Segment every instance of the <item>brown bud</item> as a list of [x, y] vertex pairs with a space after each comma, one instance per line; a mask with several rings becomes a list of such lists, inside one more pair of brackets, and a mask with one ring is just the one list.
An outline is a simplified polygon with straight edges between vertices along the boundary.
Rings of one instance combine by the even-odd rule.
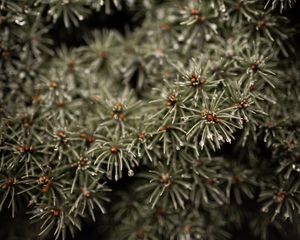
[[96, 139], [93, 135], [89, 135], [89, 134], [85, 132], [81, 132], [80, 134], [80, 138], [84, 139], [85, 141], [86, 139], [86, 143], [89, 144], [93, 143]]
[[166, 125], [164, 126], [159, 128], [158, 131], [160, 132], [165, 131], [171, 128], [171, 125]]
[[126, 118], [126, 116], [124, 112], [120, 112], [118, 115], [118, 119], [122, 121], [124, 121]]
[[250, 69], [254, 72], [256, 72], [258, 69], [258, 64], [256, 63], [254, 63], [250, 65]]
[[57, 81], [53, 80], [51, 80], [50, 85], [50, 87], [54, 89], [57, 88], [58, 84]]
[[145, 133], [144, 132], [140, 132], [138, 135], [138, 139], [142, 141], [145, 139]]
[[31, 99], [32, 99], [32, 103], [34, 104], [39, 102], [41, 100], [39, 95], [33, 95]]
[[261, 28], [266, 26], [267, 22], [264, 18], [263, 20], [260, 20], [256, 22], [256, 26], [257, 28]]
[[280, 191], [276, 193], [275, 196], [275, 201], [279, 203], [283, 202], [287, 194], [285, 193], [287, 192], [281, 191]]
[[166, 184], [164, 185], [169, 186], [171, 183], [171, 175], [170, 177], [169, 173], [164, 173], [160, 175], [160, 179], [159, 179], [161, 183]]
[[17, 183], [17, 179], [15, 178], [8, 178], [6, 182], [0, 185], [0, 189], [5, 189], [10, 187], [16, 184]]
[[29, 152], [33, 151], [33, 147], [31, 146], [20, 146], [16, 147], [16, 150], [20, 152]]
[[196, 72], [192, 72], [191, 79], [191, 83], [194, 85], [196, 83], [197, 77], [195, 73]]
[[112, 154], [114, 154], [118, 152], [118, 148], [115, 146], [111, 146], [111, 149], [110, 150]]
[[79, 168], [80, 167], [84, 167], [85, 166], [87, 162], [87, 158], [82, 158], [78, 163]]
[[56, 217], [60, 215], [60, 210], [56, 208], [51, 210], [52, 215]]
[[191, 14], [192, 16], [196, 16], [198, 13], [197, 9], [196, 8], [192, 8], [191, 10]]
[[38, 183], [41, 184], [48, 184], [50, 181], [49, 176], [40, 176], [38, 180]]
[[213, 121], [213, 115], [211, 114], [207, 114], [206, 116], [206, 120], [209, 122]]
[[69, 62], [67, 64], [70, 71], [73, 71], [75, 66], [75, 61], [73, 60], [69, 60]]
[[214, 119], [215, 123], [220, 123], [221, 120], [219, 119], [221, 118], [215, 117]]
[[65, 106], [65, 102], [62, 100], [61, 100], [57, 102], [56, 105], [61, 108], [64, 108]]
[[109, 55], [110, 54], [106, 51], [100, 51], [98, 54], [99, 57], [104, 59], [108, 57]]
[[122, 108], [122, 104], [118, 101], [117, 101], [114, 106], [113, 110], [116, 111], [120, 111]]
[[80, 188], [81, 191], [84, 196], [88, 198], [91, 197], [91, 193], [87, 188], [83, 187], [84, 188]]
[[86, 141], [89, 145], [90, 144], [94, 142], [96, 138], [94, 136], [90, 135], [88, 135], [86, 139]]
[[59, 130], [56, 132], [56, 136], [61, 137], [59, 138], [63, 138], [66, 137], [65, 132], [61, 130]]
[[43, 185], [42, 190], [43, 193], [47, 193], [49, 190], [49, 185], [47, 184], [48, 185]]

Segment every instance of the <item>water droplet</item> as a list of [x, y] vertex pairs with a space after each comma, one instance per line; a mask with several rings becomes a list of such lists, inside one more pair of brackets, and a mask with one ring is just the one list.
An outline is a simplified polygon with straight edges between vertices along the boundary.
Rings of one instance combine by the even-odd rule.
[[183, 116], [185, 117], [182, 117], [183, 121], [184, 122], [188, 121], [189, 118], [187, 116]]
[[176, 150], [180, 150], [180, 146], [176, 146]]
[[25, 72], [20, 72], [19, 77], [22, 79], [26, 77], [26, 76]]
[[203, 149], [204, 145], [204, 140], [203, 142], [201, 139], [200, 144], [201, 149]]
[[130, 177], [134, 175], [134, 171], [130, 169], [129, 171], [128, 169], [128, 176], [130, 176]]
[[263, 207], [261, 210], [261, 211], [266, 213], [266, 211], [267, 213], [269, 209], [267, 207]]
[[23, 18], [19, 18], [15, 20], [15, 23], [21, 26], [25, 25], [26, 23], [26, 22]]
[[179, 42], [184, 40], [184, 35], [180, 35], [179, 34], [178, 39]]
[[82, 15], [79, 15], [78, 18], [81, 22], [84, 18]]
[[130, 152], [131, 152], [132, 146], [133, 145], [128, 145], [126, 148], [127, 151]]
[[202, 236], [199, 234], [197, 234], [195, 235], [196, 239], [202, 239]]
[[175, 50], [179, 49], [179, 44], [175, 43], [174, 45], [173, 43], [173, 47]]
[[212, 140], [213, 139], [213, 135], [209, 132], [207, 135], [207, 138]]
[[225, 12], [226, 10], [226, 8], [224, 2], [221, 2], [219, 8], [219, 9], [221, 12]]
[[292, 164], [293, 171], [294, 169], [295, 171], [300, 172], [300, 168], [299, 165], [295, 164]]
[[268, 135], [265, 135], [264, 140], [264, 142], [267, 142]]
[[55, 146], [54, 151], [58, 151], [59, 150], [57, 146], [56, 148]]
[[212, 36], [210, 34], [206, 34], [205, 36], [205, 40], [208, 41], [210, 40]]

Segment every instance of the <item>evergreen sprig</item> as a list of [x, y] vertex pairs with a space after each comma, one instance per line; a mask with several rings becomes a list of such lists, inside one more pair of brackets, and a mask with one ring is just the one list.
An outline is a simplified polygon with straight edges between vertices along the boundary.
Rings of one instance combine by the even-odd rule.
[[[31, 222], [37, 227], [36, 238], [67, 239], [75, 237], [89, 219], [95, 222], [105, 239], [200, 239], [213, 240], [232, 239], [237, 231], [249, 230], [249, 235], [259, 239], [275, 239], [273, 231], [285, 239], [299, 239], [300, 186], [299, 143], [300, 128], [299, 123], [300, 78], [296, 26], [286, 9], [298, 6], [295, 0], [215, 0], [155, 1], [114, 0], [86, 1], [3, 0], [0, 5], [0, 210], [3, 215], [8, 208], [12, 217]], [[88, 26], [89, 20], [96, 16], [111, 21], [121, 12], [131, 16], [134, 28], [126, 26], [124, 31], [109, 29], [110, 24], [91, 30]], [[58, 42], [59, 31], [81, 38], [80, 43]], [[1, 221], [0, 238], [11, 239], [4, 231], [9, 227]], [[18, 214], [26, 213], [27, 218]]]

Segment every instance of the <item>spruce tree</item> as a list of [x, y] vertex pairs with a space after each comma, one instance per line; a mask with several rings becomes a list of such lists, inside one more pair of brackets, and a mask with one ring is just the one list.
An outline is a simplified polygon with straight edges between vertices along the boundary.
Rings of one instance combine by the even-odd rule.
[[300, 238], [300, 119], [299, 2], [293, 0], [0, 0], [0, 234], [0, 240], [63, 239], [152, 240], [224, 240], [229, 239], [295, 240]]

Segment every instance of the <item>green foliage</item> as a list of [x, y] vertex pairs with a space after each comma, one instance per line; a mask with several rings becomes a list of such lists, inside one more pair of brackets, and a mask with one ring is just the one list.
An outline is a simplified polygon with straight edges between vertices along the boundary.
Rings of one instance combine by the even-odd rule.
[[[105, 239], [199, 239], [212, 240], [233, 239], [236, 232], [249, 229], [249, 234], [257, 239], [274, 239], [273, 231], [285, 239], [299, 239], [300, 185], [299, 144], [300, 128], [299, 123], [300, 77], [296, 27], [283, 10], [294, 5], [296, 1], [220, 0], [151, 1], [117, 0], [84, 1], [2, 0], [0, 7], [0, 178], [0, 212], [9, 209], [13, 218], [25, 212], [24, 222], [29, 220], [40, 230], [35, 236], [44, 239], [68, 239], [78, 233], [89, 220], [95, 221]], [[112, 19], [120, 12], [128, 13], [138, 20], [133, 29], [126, 27], [124, 33], [104, 27], [92, 30], [87, 27], [88, 18], [95, 16]], [[59, 43], [55, 37], [58, 28], [75, 36], [81, 27], [84, 33], [79, 44]], [[0, 237], [6, 226], [1, 222]]]
[[297, 1], [295, 0], [272, 0], [274, 1], [269, 0], [266, 5], [267, 6], [272, 4], [272, 9], [274, 9], [278, 6], [276, 5], [280, 5], [280, 10], [281, 12], [288, 7], [292, 7], [292, 5]]

